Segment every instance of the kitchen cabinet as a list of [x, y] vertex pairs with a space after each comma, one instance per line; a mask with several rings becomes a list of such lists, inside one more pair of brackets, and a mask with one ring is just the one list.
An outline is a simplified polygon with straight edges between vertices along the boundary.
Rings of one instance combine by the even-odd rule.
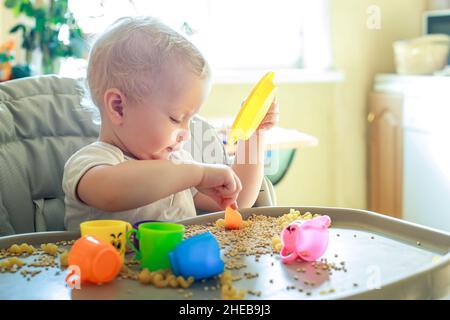
[[402, 140], [403, 136], [402, 131], [402, 107], [403, 99], [401, 95], [396, 94], [372, 92], [369, 97], [369, 114], [368, 112], [369, 131], [369, 210], [393, 216], [393, 217], [402, 218], [402, 167], [403, 155]]
[[380, 74], [375, 77], [374, 89], [369, 95], [368, 129], [369, 173], [369, 206], [371, 210], [437, 229], [450, 232], [450, 89], [450, 77], [440, 76], [415, 76]]

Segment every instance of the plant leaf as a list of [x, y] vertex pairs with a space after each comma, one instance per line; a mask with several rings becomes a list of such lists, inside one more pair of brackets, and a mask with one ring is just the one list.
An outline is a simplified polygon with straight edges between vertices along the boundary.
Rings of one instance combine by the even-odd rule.
[[41, 32], [45, 31], [47, 22], [45, 11], [41, 9], [39, 9], [35, 11], [35, 15], [36, 27], [35, 27], [37, 32]]

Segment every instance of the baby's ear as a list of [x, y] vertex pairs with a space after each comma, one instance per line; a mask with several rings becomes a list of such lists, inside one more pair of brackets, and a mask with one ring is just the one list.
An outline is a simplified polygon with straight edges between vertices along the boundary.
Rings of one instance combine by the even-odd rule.
[[104, 104], [105, 112], [114, 124], [121, 124], [123, 120], [123, 105], [124, 97], [120, 90], [114, 88], [110, 88], [105, 91], [104, 98]]

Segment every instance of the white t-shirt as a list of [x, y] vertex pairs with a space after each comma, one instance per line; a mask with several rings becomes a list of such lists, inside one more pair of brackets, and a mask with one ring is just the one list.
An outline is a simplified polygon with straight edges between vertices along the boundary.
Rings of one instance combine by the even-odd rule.
[[[97, 141], [84, 147], [71, 156], [65, 164], [62, 186], [65, 194], [65, 226], [67, 230], [74, 231], [79, 230], [80, 223], [89, 220], [110, 219], [127, 221], [133, 223], [144, 220], [175, 221], [196, 216], [196, 211], [193, 199], [197, 191], [194, 187], [171, 195], [142, 207], [130, 210], [119, 212], [108, 212], [88, 206], [77, 197], [76, 191], [80, 178], [90, 169], [99, 165], [115, 165], [132, 159], [123, 154], [119, 148], [107, 143]], [[192, 156], [186, 150], [180, 150], [173, 153], [173, 159], [180, 160], [192, 160]]]

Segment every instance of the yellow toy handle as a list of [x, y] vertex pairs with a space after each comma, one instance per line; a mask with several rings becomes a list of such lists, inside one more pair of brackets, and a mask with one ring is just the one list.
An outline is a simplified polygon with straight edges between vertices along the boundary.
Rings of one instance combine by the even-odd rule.
[[261, 123], [270, 107], [274, 99], [277, 88], [273, 81], [275, 76], [274, 72], [269, 72], [264, 75], [253, 89], [245, 101], [235, 119], [228, 136], [227, 143], [232, 144], [236, 143], [238, 139], [248, 140]]

